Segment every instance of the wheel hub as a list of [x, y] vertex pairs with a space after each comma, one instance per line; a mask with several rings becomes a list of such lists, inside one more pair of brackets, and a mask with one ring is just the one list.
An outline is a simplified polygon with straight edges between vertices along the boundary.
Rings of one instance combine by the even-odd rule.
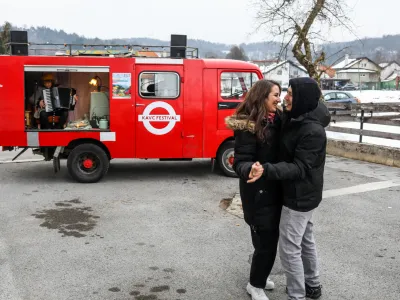
[[93, 167], [93, 160], [88, 158], [83, 161], [83, 166], [87, 169], [89, 169]]
[[230, 150], [227, 151], [224, 156], [224, 164], [227, 169], [231, 172], [233, 172], [234, 153], [234, 151], [230, 149]]

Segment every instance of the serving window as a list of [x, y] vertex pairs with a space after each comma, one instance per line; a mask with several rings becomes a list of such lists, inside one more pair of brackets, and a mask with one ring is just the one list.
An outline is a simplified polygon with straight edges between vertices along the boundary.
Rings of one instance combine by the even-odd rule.
[[108, 129], [110, 125], [110, 102], [109, 89], [110, 75], [108, 67], [38, 66], [25, 66], [25, 121], [26, 129], [33, 130], [91, 130]]

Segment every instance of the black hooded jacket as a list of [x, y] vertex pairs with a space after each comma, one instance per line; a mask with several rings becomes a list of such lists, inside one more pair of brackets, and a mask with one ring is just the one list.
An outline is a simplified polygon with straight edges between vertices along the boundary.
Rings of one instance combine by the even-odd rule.
[[282, 200], [281, 185], [276, 181], [267, 180], [262, 177], [254, 183], [247, 183], [252, 165], [257, 161], [262, 164], [267, 162], [274, 163], [279, 162], [279, 134], [281, 127], [280, 113], [277, 113], [273, 122], [264, 121], [264, 130], [266, 138], [263, 142], [257, 138], [254, 130], [255, 124], [251, 121], [247, 122], [248, 116], [238, 116], [234, 115], [226, 118], [226, 126], [234, 131], [235, 141], [235, 152], [233, 168], [239, 177], [239, 185], [245, 222], [255, 229], [263, 231], [266, 230], [271, 231], [278, 230], [282, 205]]
[[282, 130], [280, 136], [280, 162], [276, 164], [267, 163], [263, 164], [264, 170], [264, 177], [268, 180], [281, 180], [283, 191], [283, 204], [289, 208], [298, 211], [308, 211], [318, 207], [322, 199], [327, 139], [324, 127], [328, 126], [331, 118], [327, 107], [319, 100], [321, 96], [321, 92], [316, 82], [310, 78], [297, 78], [289, 80], [289, 85], [292, 89], [293, 96], [292, 105], [292, 111], [283, 113], [282, 122]]

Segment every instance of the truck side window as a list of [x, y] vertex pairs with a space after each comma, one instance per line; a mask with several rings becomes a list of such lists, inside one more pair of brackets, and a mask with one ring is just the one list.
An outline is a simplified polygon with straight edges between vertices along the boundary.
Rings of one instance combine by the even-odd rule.
[[139, 87], [138, 89], [139, 93], [142, 98], [169, 98], [173, 99], [178, 97], [180, 93], [180, 77], [178, 73], [172, 72], [142, 72], [139, 76]]
[[224, 99], [239, 99], [243, 98], [248, 91], [254, 84], [255, 82], [259, 80], [257, 73], [249, 72], [222, 72], [220, 80], [221, 82], [221, 97]]

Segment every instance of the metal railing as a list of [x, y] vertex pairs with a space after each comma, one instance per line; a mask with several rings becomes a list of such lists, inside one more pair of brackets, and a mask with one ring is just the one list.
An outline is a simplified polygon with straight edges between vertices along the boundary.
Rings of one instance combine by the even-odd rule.
[[[57, 43], [14, 43], [7, 43], [9, 50], [9, 54], [12, 45], [28, 45], [28, 55], [51, 56], [102, 56], [125, 57], [142, 57], [165, 58], [199, 58], [199, 53], [198, 48], [183, 46], [146, 45], [116, 44], [75, 44], [65, 43], [61, 44]], [[175, 51], [175, 55], [171, 54]]]
[[[333, 123], [346, 121], [357, 122], [360, 124], [359, 129], [335, 126], [329, 125], [326, 129], [327, 131], [359, 135], [359, 142], [363, 143], [363, 136], [375, 137], [396, 140], [400, 140], [400, 134], [396, 133], [370, 130], [364, 130], [364, 123], [373, 124], [397, 126], [400, 126], [400, 103], [360, 103], [356, 104], [348, 103], [331, 103], [325, 102], [326, 105], [331, 113], [331, 122]], [[385, 112], [385, 116], [381, 114]]]

